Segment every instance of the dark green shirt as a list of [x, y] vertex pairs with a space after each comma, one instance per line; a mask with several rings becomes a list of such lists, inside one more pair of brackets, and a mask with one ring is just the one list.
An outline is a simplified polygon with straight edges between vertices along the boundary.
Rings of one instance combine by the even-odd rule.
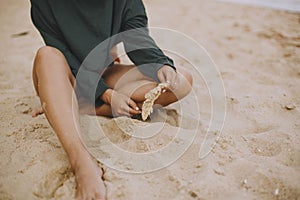
[[[64, 55], [71, 69], [72, 73], [76, 76], [83, 62], [87, 56], [95, 47], [108, 38], [122, 32], [138, 28], [143, 28], [147, 27], [147, 17], [142, 0], [31, 0], [31, 14], [32, 20], [47, 45], [59, 49]], [[143, 37], [137, 37], [127, 41], [122, 39], [115, 40], [107, 47], [109, 48], [122, 41], [128, 56], [136, 66], [148, 64], [147, 69], [141, 68], [141, 72], [157, 81], [157, 71], [164, 65], [168, 65], [174, 68], [173, 61], [162, 53], [146, 30], [142, 32]], [[79, 87], [82, 91], [81, 93], [91, 100], [99, 99], [99, 97], [108, 87], [103, 79], [99, 75], [104, 66], [108, 62], [103, 62], [100, 66], [98, 71], [92, 68], [86, 68], [86, 74], [90, 74], [84, 84], [80, 82]], [[95, 82], [90, 79], [95, 79], [96, 73], [99, 77], [96, 83], [97, 87], [95, 94], [91, 95], [87, 91]], [[143, 44], [146, 39], [148, 41], [147, 48], [136, 50], [132, 41]], [[104, 56], [108, 57], [110, 49], [106, 49], [107, 53]], [[98, 106], [102, 103], [98, 101]]]

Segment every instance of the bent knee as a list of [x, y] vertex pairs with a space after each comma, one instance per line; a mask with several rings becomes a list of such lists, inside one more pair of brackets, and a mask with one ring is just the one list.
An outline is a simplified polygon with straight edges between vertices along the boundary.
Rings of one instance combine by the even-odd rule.
[[63, 55], [60, 50], [59, 50], [56, 48], [49, 46], [46, 46], [39, 48], [36, 54], [36, 59], [47, 59], [55, 57], [62, 57]]
[[176, 95], [178, 100], [181, 99], [189, 94], [191, 91], [192, 90], [193, 78], [190, 72], [189, 72], [184, 69], [180, 68], [177, 70], [180, 75], [180, 83], [179, 87], [176, 92]]
[[53, 47], [48, 46], [44, 46], [44, 47], [39, 48], [36, 54], [34, 63], [35, 65], [35, 67], [39, 67], [46, 66], [45, 62], [46, 63], [49, 63], [53, 61], [58, 61], [64, 59], [65, 59], [64, 55], [57, 49]]
[[38, 73], [41, 72], [52, 70], [59, 71], [63, 70], [69, 73], [69, 67], [63, 54], [61, 51], [53, 47], [47, 46], [43, 46], [45, 47], [42, 47], [37, 51], [34, 63], [34, 66], [33, 70]]
[[184, 69], [180, 68], [179, 67], [178, 71], [182, 76], [187, 83], [189, 83], [190, 87], [192, 86], [193, 82], [193, 78], [191, 73]]

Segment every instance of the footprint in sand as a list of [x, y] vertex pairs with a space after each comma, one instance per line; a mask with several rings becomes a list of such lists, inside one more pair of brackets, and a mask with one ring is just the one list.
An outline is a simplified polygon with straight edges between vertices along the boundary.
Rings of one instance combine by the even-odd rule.
[[118, 173], [111, 169], [107, 168], [105, 171], [104, 176], [105, 183], [107, 188], [107, 195], [108, 199], [130, 199], [127, 197], [131, 195], [131, 193], [126, 188], [126, 187], [128, 184], [126, 178], [122, 177], [123, 175], [120, 176]]
[[248, 143], [248, 146], [251, 151], [252, 152], [257, 155], [260, 156], [265, 156], [270, 157], [275, 156], [281, 153], [282, 149], [280, 143], [276, 141], [269, 140], [257, 138], [251, 138]]
[[[44, 198], [48, 199], [53, 198], [57, 199], [57, 192], [61, 191], [63, 189], [59, 189], [64, 186], [65, 182], [70, 179], [71, 176], [72, 178], [72, 173], [70, 169], [67, 167], [61, 167], [61, 168], [54, 170], [47, 174], [36, 186], [36, 188], [34, 192], [34, 195], [39, 198]], [[75, 192], [75, 191], [76, 190], [72, 191]]]
[[3, 187], [1, 183], [0, 185], [0, 199], [7, 200], [13, 200], [14, 199], [12, 195], [5, 191], [2, 187]]
[[17, 111], [18, 112], [24, 114], [31, 114], [32, 110], [32, 104], [33, 106], [35, 99], [36, 101], [36, 97], [34, 96], [24, 96], [22, 97], [17, 99], [16, 102], [15, 106], [14, 106]]
[[16, 110], [20, 113], [25, 114], [30, 114], [32, 112], [32, 108], [26, 103], [25, 103], [22, 102], [18, 103], [14, 106]]
[[254, 122], [255, 126], [254, 133], [259, 134], [265, 133], [272, 130], [276, 128], [275, 126], [269, 125], [258, 124], [255, 120]]

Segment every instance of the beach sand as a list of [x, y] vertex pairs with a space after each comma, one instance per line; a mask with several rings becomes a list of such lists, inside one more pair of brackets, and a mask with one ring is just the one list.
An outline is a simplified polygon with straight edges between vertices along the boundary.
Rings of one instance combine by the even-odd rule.
[[[152, 173], [138, 174], [123, 173], [105, 166], [105, 181], [108, 191], [108, 199], [118, 200], [163, 199], [177, 199], [181, 200], [198, 199], [214, 200], [219, 199], [265, 199], [300, 200], [300, 39], [300, 15], [288, 12], [221, 2], [198, 0], [183, 1], [175, 0], [144, 0], [149, 16], [150, 26], [169, 28], [186, 34], [205, 47], [220, 70], [226, 90], [227, 117], [220, 138], [210, 154], [203, 159], [199, 159], [199, 149], [204, 138], [211, 113], [208, 93], [202, 81], [196, 77], [194, 86], [200, 106], [200, 122], [187, 118], [181, 122], [177, 120], [186, 113], [192, 113], [195, 105], [184, 106], [179, 111], [175, 105], [162, 111], [168, 119], [159, 135], [148, 141], [139, 140], [124, 133], [143, 126], [150, 133], [160, 122], [144, 122], [123, 118], [115, 120], [102, 117], [96, 118], [107, 136], [112, 142], [129, 151], [141, 153], [151, 150], [157, 150], [172, 140], [173, 134], [181, 128], [185, 130], [196, 128], [198, 132], [195, 140], [189, 149], [177, 160], [172, 165]], [[0, 143], [0, 199], [73, 199], [75, 192], [75, 180], [64, 151], [55, 134], [49, 125], [44, 115], [31, 119], [31, 110], [40, 104], [35, 94], [31, 78], [32, 65], [36, 50], [44, 44], [30, 21], [30, 8], [29, 1], [10, 0], [9, 2], [0, 1], [0, 30], [1, 47], [0, 62], [1, 90], [0, 104], [1, 114]], [[93, 153], [93, 143], [87, 143]], [[129, 170], [136, 166], [125, 166]], [[189, 101], [190, 95], [184, 101]]]

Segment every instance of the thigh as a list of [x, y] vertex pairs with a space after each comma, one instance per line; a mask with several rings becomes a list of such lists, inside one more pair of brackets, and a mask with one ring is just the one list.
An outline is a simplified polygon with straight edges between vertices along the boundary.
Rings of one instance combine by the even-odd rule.
[[113, 89], [117, 90], [127, 84], [138, 81], [143, 80], [153, 81], [152, 79], [144, 75], [139, 71], [137, 67], [133, 65], [128, 65], [116, 64], [112, 66], [107, 68], [104, 72], [102, 76], [109, 87], [113, 88]]
[[[39, 49], [36, 54], [34, 61], [32, 73], [32, 77], [35, 89], [37, 93], [37, 95], [39, 95], [38, 86], [40, 79], [40, 73], [45, 73], [50, 75], [54, 74], [54, 77], [56, 77], [55, 75], [59, 73], [59, 74], [63, 75], [69, 79], [73, 87], [74, 87], [75, 82], [75, 78], [73, 75], [64, 55], [58, 50], [52, 47], [46, 46], [44, 46]], [[52, 64], [49, 60], [51, 60]]]

